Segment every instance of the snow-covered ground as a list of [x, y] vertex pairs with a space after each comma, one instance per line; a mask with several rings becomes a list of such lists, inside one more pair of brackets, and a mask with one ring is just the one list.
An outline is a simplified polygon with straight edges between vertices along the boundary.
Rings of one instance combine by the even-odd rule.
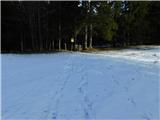
[[29, 55], [5, 54], [1, 54], [2, 62], [2, 118], [5, 119], [37, 119], [35, 120], [44, 119], [87, 119], [125, 119], [129, 120], [134, 119], [156, 119], [156, 120], [160, 119], [159, 109], [160, 103], [159, 92], [160, 82], [160, 47], [151, 47], [148, 49], [129, 49], [117, 51], [112, 51], [93, 53], [82, 53], [78, 52], [70, 53], [69, 52], [52, 54], [27, 54]]

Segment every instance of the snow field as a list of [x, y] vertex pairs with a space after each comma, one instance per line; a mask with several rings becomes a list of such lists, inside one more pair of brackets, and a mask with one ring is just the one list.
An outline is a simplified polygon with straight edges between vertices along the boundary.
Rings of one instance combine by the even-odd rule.
[[160, 100], [159, 98], [160, 74], [159, 47], [148, 50], [124, 50], [123, 52], [117, 51], [94, 53], [70, 53], [44, 54], [18, 55], [12, 54], [2, 54], [2, 106], [2, 118], [5, 119], [82, 119], [135, 119], [159, 119], [159, 104]]

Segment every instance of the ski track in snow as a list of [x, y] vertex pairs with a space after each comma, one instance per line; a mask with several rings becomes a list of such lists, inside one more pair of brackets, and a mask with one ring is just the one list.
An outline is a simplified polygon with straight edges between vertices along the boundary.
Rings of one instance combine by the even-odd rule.
[[[114, 55], [103, 52], [104, 53], [66, 53], [34, 55], [19, 55], [7, 54], [1, 55], [2, 59], [2, 118], [5, 119], [144, 119], [148, 120], [153, 119], [159, 119], [159, 92], [160, 68], [159, 54], [159, 46], [158, 48], [147, 52], [142, 50], [126, 50], [126, 54], [137, 54], [137, 60], [126, 56], [124, 50], [122, 54], [114, 52]], [[149, 54], [154, 54], [153, 59], [144, 60]], [[146, 57], [139, 60], [138, 58], [142, 58], [141, 54]]]

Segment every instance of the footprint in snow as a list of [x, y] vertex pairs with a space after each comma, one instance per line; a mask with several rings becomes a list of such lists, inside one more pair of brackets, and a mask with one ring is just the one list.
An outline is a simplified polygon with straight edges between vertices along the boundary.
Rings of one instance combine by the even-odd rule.
[[157, 57], [156, 53], [155, 55], [154, 53], [153, 56]]
[[114, 65], [110, 65], [111, 69], [113, 66]]
[[155, 64], [159, 62], [157, 61], [152, 62]]
[[130, 98], [128, 98], [128, 101], [135, 107], [136, 107], [136, 103], [134, 99]]
[[119, 82], [118, 81], [114, 79], [113, 81], [117, 84], [115, 85], [119, 85]]
[[127, 93], [129, 90], [129, 88], [125, 86], [124, 88]]
[[149, 116], [149, 114], [148, 116], [145, 112], [142, 116], [142, 118], [147, 120], [151, 120]]
[[46, 113], [49, 111], [45, 110], [42, 112]]
[[134, 81], [136, 79], [134, 78], [130, 79]]
[[78, 88], [79, 92], [82, 92], [82, 88], [80, 87]]
[[89, 114], [86, 110], [85, 114], [85, 118], [88, 119], [89, 118]]
[[52, 113], [52, 119], [56, 119], [57, 118], [57, 114], [56, 113]]

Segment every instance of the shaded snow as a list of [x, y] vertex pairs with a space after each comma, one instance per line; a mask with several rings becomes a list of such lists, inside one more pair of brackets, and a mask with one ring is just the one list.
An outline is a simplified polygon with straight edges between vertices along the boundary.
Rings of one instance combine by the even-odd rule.
[[2, 118], [5, 119], [98, 119], [159, 119], [159, 85], [160, 75], [159, 47], [149, 50], [135, 49], [130, 49], [117, 51], [94, 53], [68, 53], [46, 54], [17, 55], [13, 54], [3, 54], [2, 57]]

